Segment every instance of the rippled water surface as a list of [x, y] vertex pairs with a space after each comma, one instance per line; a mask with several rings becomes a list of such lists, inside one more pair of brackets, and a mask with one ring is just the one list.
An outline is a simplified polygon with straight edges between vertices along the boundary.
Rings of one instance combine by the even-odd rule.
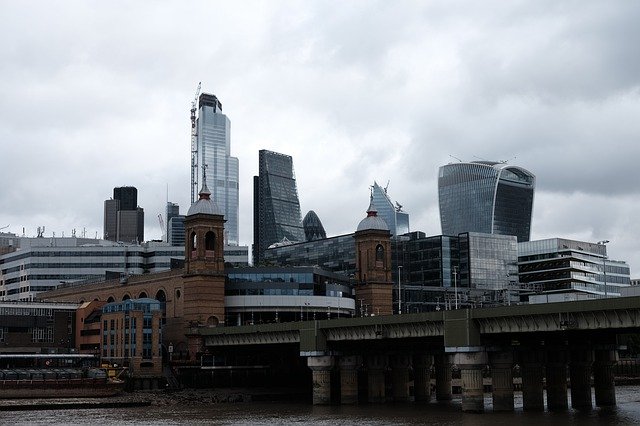
[[617, 387], [618, 406], [611, 409], [595, 409], [585, 412], [571, 410], [560, 413], [543, 412], [539, 413], [523, 413], [521, 395], [516, 393], [516, 410], [511, 413], [492, 413], [490, 394], [485, 395], [487, 412], [483, 414], [464, 414], [460, 412], [460, 399], [445, 404], [433, 402], [426, 404], [417, 403], [349, 406], [313, 406], [308, 404], [279, 402], [269, 403], [204, 404], [192, 405], [165, 405], [129, 408], [52, 410], [32, 411], [0, 411], [0, 425], [49, 424], [142, 425], [209, 424], [232, 425], [240, 424], [253, 425], [302, 425], [307, 424], [336, 426], [341, 425], [404, 425], [421, 424], [444, 425], [498, 425], [521, 426], [547, 424], [564, 425], [640, 425], [640, 386]]

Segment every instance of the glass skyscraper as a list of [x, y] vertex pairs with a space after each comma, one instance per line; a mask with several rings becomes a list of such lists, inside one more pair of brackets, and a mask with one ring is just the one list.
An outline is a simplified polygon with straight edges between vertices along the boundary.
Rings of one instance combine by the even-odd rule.
[[466, 232], [475, 232], [516, 236], [519, 242], [529, 241], [530, 237], [532, 213], [535, 184], [535, 176], [530, 172], [520, 167], [498, 162], [479, 161], [467, 163], [453, 163], [440, 167], [438, 182], [439, 202], [442, 233], [448, 235], [456, 235]]
[[[201, 159], [200, 166], [206, 166], [206, 184], [211, 193], [211, 197], [224, 213], [225, 222], [225, 245], [239, 245], [239, 163], [237, 158], [230, 155], [230, 122], [227, 116], [222, 113], [222, 106], [220, 102], [214, 95], [204, 93], [199, 96], [199, 113], [197, 121], [197, 136], [198, 154]], [[199, 169], [200, 182], [202, 182], [203, 171]]]
[[281, 242], [285, 239], [294, 242], [302, 242], [306, 240], [302, 224], [301, 216], [292, 158], [291, 156], [265, 150], [259, 150], [259, 176], [254, 177], [254, 234], [253, 257], [254, 264], [257, 264], [263, 260], [265, 250], [272, 244]]
[[394, 205], [387, 193], [386, 188], [382, 188], [375, 181], [372, 187], [372, 203], [377, 210], [377, 215], [383, 219], [387, 224], [392, 236], [402, 235], [409, 232], [409, 217], [408, 213], [402, 211], [402, 206], [397, 203]]

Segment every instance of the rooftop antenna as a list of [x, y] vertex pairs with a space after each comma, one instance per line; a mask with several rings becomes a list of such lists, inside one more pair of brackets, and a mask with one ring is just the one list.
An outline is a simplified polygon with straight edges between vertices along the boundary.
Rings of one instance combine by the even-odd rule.
[[505, 164], [510, 163], [508, 162], [514, 160], [518, 157], [514, 156], [513, 157], [507, 160], [500, 160], [500, 163]]
[[193, 204], [196, 200], [196, 196], [198, 189], [198, 152], [197, 139], [196, 116], [197, 105], [201, 87], [201, 82], [199, 82], [196, 91], [194, 98], [192, 102], [190, 111], [191, 127], [191, 201]]
[[449, 154], [449, 158], [450, 157], [457, 160], [461, 163], [463, 162], [462, 160], [457, 157], [454, 156]]

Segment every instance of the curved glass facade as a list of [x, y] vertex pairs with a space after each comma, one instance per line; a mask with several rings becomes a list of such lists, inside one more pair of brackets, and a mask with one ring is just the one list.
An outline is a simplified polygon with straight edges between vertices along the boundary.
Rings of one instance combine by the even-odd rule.
[[315, 240], [326, 239], [326, 233], [322, 224], [316, 213], [311, 209], [305, 216], [303, 220], [303, 227], [305, 235], [306, 241], [311, 241]]
[[453, 163], [440, 167], [438, 182], [439, 203], [442, 233], [446, 235], [456, 235], [466, 232], [479, 232], [483, 233], [516, 236], [520, 242], [529, 241], [530, 237], [535, 180], [535, 176], [524, 169], [503, 163], [487, 162], [473, 162], [469, 163]]

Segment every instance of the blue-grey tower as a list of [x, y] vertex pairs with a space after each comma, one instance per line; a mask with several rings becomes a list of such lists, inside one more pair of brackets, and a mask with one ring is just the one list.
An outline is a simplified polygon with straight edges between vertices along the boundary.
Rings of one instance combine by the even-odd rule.
[[258, 265], [263, 259], [265, 250], [272, 244], [288, 240], [292, 242], [302, 242], [306, 240], [301, 219], [301, 213], [293, 165], [293, 161], [291, 156], [266, 150], [259, 150], [259, 176], [254, 176], [254, 229], [253, 262]]
[[446, 235], [456, 235], [466, 232], [474, 232], [516, 236], [519, 242], [529, 241], [530, 236], [535, 183], [535, 176], [525, 169], [502, 162], [478, 161], [466, 163], [451, 163], [440, 167], [438, 181], [439, 203], [442, 233]]
[[199, 112], [197, 122], [197, 144], [201, 165], [206, 167], [206, 184], [211, 192], [211, 196], [216, 202], [223, 213], [226, 221], [224, 241], [228, 245], [239, 245], [239, 163], [237, 158], [231, 156], [230, 143], [230, 119], [222, 113], [222, 104], [214, 95], [204, 93], [199, 96]]
[[410, 232], [409, 225], [409, 214], [402, 210], [402, 205], [396, 202], [395, 205], [387, 193], [387, 188], [383, 188], [375, 182], [371, 188], [372, 204], [377, 210], [377, 215], [383, 219], [387, 224], [392, 236], [398, 236]]

